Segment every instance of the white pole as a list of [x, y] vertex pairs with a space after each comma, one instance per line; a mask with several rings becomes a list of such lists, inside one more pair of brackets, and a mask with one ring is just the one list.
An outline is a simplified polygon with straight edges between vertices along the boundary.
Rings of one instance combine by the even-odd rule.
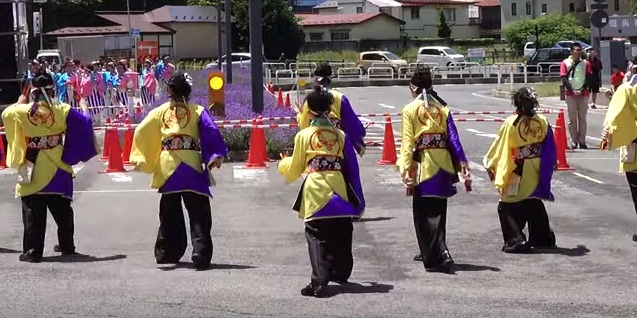
[[524, 84], [527, 85], [528, 83], [528, 65], [525, 64], [524, 67]]
[[513, 93], [514, 87], [514, 65], [511, 65], [510, 70], [510, 92]]
[[497, 79], [498, 77], [497, 85], [498, 83], [497, 88], [497, 90], [500, 91], [501, 89], [501, 81], [502, 79], [501, 68], [499, 65], [498, 68]]

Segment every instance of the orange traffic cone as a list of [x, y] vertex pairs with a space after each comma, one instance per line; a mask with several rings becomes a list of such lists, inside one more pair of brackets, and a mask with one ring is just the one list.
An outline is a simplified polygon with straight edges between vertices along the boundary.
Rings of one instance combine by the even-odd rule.
[[111, 121], [110, 117], [107, 117], [105, 121], [106, 123], [107, 130], [105, 131], [104, 138], [102, 156], [101, 160], [104, 161], [108, 160], [109, 158], [110, 144], [109, 146], [110, 141], [111, 137], [110, 139], [111, 130], [109, 130], [109, 129], [111, 125]]
[[286, 98], [285, 104], [286, 108], [291, 108], [291, 106], [290, 93], [287, 93]]
[[[0, 169], [7, 168], [6, 161], [7, 154], [6, 149], [9, 147], [5, 147], [4, 140], [5, 139], [0, 136]], [[0, 125], [0, 128], [2, 128], [2, 125]]]
[[130, 164], [130, 156], [132, 148], [133, 138], [133, 129], [130, 124], [130, 119], [127, 118], [125, 121], [127, 128], [124, 135], [124, 146], [122, 155], [123, 163], [126, 164]]
[[283, 94], [282, 88], [279, 88], [277, 104], [277, 107], [284, 107]]
[[393, 129], [390, 116], [386, 116], [385, 132], [384, 137], [382, 157], [380, 161], [377, 162], [377, 164], [382, 165], [393, 165], [396, 163], [397, 159], [396, 147], [393, 133]]
[[557, 165], [557, 170], [564, 171], [575, 170], [568, 164], [566, 155], [567, 141], [564, 114], [564, 110], [560, 109], [556, 123], [554, 140], [556, 145], [557, 157], [558, 164]]
[[[248, 168], [268, 168], [265, 162], [266, 158], [264, 149], [266, 148], [265, 141], [265, 137], [263, 133], [263, 129], [253, 127], [251, 132], [250, 145], [247, 163], [245, 167]], [[257, 119], [253, 119], [252, 123], [255, 127], [257, 124]]]
[[126, 171], [123, 165], [122, 158], [122, 154], [119, 141], [119, 136], [117, 128], [111, 128], [113, 131], [109, 134], [110, 138], [109, 145], [110, 147], [108, 164], [107, 169], [102, 172], [109, 173], [122, 172], [126, 172]]
[[274, 94], [274, 86], [272, 82], [270, 82], [268, 86], [268, 90], [273, 96]]

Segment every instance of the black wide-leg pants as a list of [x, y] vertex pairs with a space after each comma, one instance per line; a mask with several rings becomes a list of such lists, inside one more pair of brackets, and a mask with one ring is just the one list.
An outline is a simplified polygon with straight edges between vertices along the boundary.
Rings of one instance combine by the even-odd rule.
[[543, 202], [538, 199], [527, 199], [519, 202], [511, 203], [500, 202], [498, 206], [498, 212], [504, 241], [504, 245], [503, 249], [525, 243], [527, 239], [523, 231], [528, 222], [529, 241], [528, 242], [532, 247], [543, 248], [548, 248], [555, 247], [555, 236], [550, 226], [546, 209]]
[[413, 199], [413, 216], [416, 235], [420, 251], [425, 268], [433, 268], [440, 264], [443, 260], [443, 253], [448, 252], [448, 248], [446, 244], [447, 198], [423, 197], [414, 194]]
[[313, 287], [317, 287], [326, 286], [330, 280], [337, 281], [347, 281], [351, 274], [353, 267], [352, 244], [352, 239], [353, 227], [351, 218], [347, 217], [342, 218], [322, 219], [305, 222], [305, 232], [312, 269], [311, 281]]
[[47, 208], [50, 212], [58, 227], [57, 235], [60, 248], [62, 252], [75, 252], [74, 237], [74, 213], [71, 204], [72, 200], [59, 195], [51, 194], [36, 194], [27, 196], [21, 198], [22, 204], [22, 217], [24, 229], [23, 240], [23, 253], [31, 253], [38, 258], [42, 257], [44, 249], [47, 218]]
[[213, 246], [211, 236], [212, 220], [210, 202], [208, 196], [190, 192], [177, 192], [179, 193], [162, 194], [160, 202], [160, 209], [159, 216], [160, 224], [154, 251], [155, 257], [158, 263], [178, 263], [181, 258], [184, 254], [187, 246], [187, 238], [185, 221], [182, 206], [182, 200], [188, 212], [190, 224], [191, 239], [193, 247], [193, 254], [199, 254], [201, 264], [194, 264], [202, 266], [210, 264], [213, 252]]

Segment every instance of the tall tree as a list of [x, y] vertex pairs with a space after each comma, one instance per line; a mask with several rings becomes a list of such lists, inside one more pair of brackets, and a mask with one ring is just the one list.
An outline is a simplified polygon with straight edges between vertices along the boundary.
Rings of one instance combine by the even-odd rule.
[[[305, 34], [299, 25], [298, 20], [289, 8], [289, 0], [263, 0], [263, 32], [264, 52], [266, 57], [271, 58], [277, 58], [283, 53], [288, 58], [295, 58], [305, 40]], [[232, 13], [235, 20], [235, 40], [237, 47], [244, 49], [249, 49], [249, 0], [232, 0]], [[216, 5], [216, 0], [188, 0], [188, 4], [193, 5]]]
[[446, 17], [443, 8], [439, 8], [439, 21], [437, 25], [437, 29], [438, 31], [437, 33], [439, 38], [442, 38], [447, 39], [451, 37], [452, 32], [449, 25], [447, 24], [446, 19]]
[[563, 40], [574, 40], [586, 42], [590, 40], [590, 28], [579, 25], [577, 18], [573, 15], [547, 14], [534, 19], [527, 19], [518, 21], [512, 24], [502, 31], [512, 49], [521, 51], [527, 41], [527, 36], [535, 34], [535, 26], [537, 25], [542, 32], [539, 37], [540, 41], [540, 47], [551, 47], [557, 42]]

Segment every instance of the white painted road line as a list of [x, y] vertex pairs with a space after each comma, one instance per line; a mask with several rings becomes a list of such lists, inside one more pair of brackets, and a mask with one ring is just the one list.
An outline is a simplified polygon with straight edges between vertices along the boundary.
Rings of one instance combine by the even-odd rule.
[[131, 177], [133, 176], [122, 173], [110, 173], [108, 174], [113, 182], [120, 183], [131, 183], [133, 178]]
[[486, 168], [484, 166], [473, 161], [469, 161], [469, 168], [472, 170], [476, 170], [484, 172], [486, 172]]
[[386, 108], [394, 109], [397, 107], [393, 106], [380, 103], [379, 106]]
[[235, 182], [249, 183], [252, 184], [266, 183], [269, 181], [267, 172], [266, 168], [260, 169], [254, 169], [246, 168], [242, 166], [233, 166], [233, 178]]
[[573, 174], [577, 176], [593, 182], [600, 184], [604, 184], [605, 183], [601, 181], [591, 177], [575, 172], [572, 172]]
[[473, 133], [477, 136], [486, 137], [494, 139], [498, 137], [498, 135], [496, 134], [491, 134], [487, 133], [474, 129], [467, 129], [465, 130]]

